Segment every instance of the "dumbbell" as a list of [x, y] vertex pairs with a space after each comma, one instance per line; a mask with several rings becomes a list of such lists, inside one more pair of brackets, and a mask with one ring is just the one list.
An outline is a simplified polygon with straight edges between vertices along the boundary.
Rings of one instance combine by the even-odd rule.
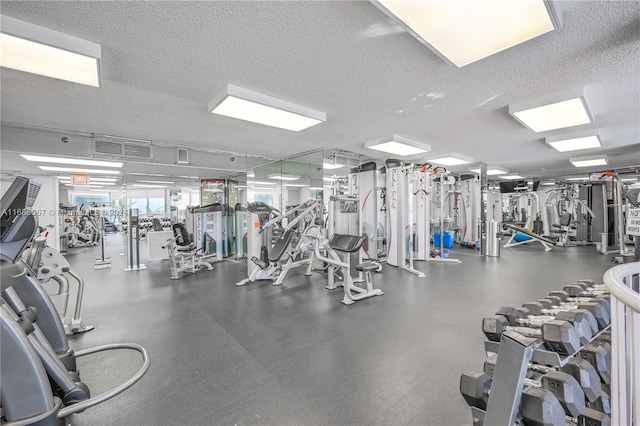
[[[529, 313], [531, 319], [538, 317], [545, 319], [553, 318], [554, 319], [568, 321], [575, 325], [580, 331], [580, 336], [584, 344], [588, 343], [599, 330], [598, 322], [594, 315], [589, 311], [585, 309], [571, 309], [554, 311], [548, 310], [541, 302], [527, 302], [522, 305]], [[554, 317], [551, 312], [556, 312]]]
[[[543, 324], [552, 320], [563, 321], [568, 321], [575, 329], [576, 333], [580, 340], [581, 344], [585, 344], [592, 340], [593, 334], [590, 325], [584, 315], [568, 313], [568, 314], [563, 313], [556, 316], [534, 317], [530, 316], [530, 311], [526, 308], [501, 307], [496, 314], [505, 317], [511, 326], [525, 326], [535, 328], [544, 328]], [[560, 331], [563, 330], [553, 325], [546, 327], [547, 336], [546, 340], [552, 348], [551, 349], [559, 353], [569, 355], [574, 352], [566, 352], [559, 347], [553, 348], [552, 342], [562, 342], [568, 339], [565, 337], [561, 337]]]
[[[580, 385], [588, 402], [595, 403], [602, 394], [602, 385], [600, 381], [600, 376], [593, 366], [587, 360], [575, 358], [570, 358], [567, 364], [559, 369], [564, 373], [570, 374]], [[543, 375], [556, 370], [553, 368], [536, 364], [529, 364], [527, 376], [532, 379], [537, 380]], [[492, 378], [497, 359], [497, 355], [493, 355], [484, 361], [483, 371]]]
[[610, 293], [607, 291], [601, 291], [578, 294], [581, 288], [576, 285], [577, 289], [573, 292], [569, 286], [565, 286], [565, 288], [571, 291], [560, 290], [552, 291], [545, 298], [557, 303], [559, 297], [561, 303], [562, 302], [573, 304], [584, 302], [590, 302], [596, 300], [602, 301], [606, 306], [608, 313], [610, 310]]
[[484, 333], [489, 340], [499, 342], [503, 332], [507, 330], [512, 330], [520, 334], [531, 337], [541, 338], [548, 347], [555, 352], [565, 355], [571, 355], [580, 349], [581, 345], [579, 337], [575, 327], [570, 323], [566, 321], [550, 320], [541, 324], [541, 328], [537, 329], [528, 327], [510, 326], [507, 319], [501, 316], [496, 318], [487, 317], [483, 319], [482, 327]]
[[608, 301], [593, 299], [587, 301], [572, 303], [562, 302], [560, 298], [555, 296], [547, 296], [546, 298], [540, 299], [536, 302], [528, 302], [524, 305], [532, 314], [537, 315], [552, 314], [554, 315], [561, 311], [566, 310], [584, 309], [592, 313], [597, 321], [598, 329], [603, 329], [608, 326], [610, 322], [609, 305]]
[[[563, 321], [568, 321], [576, 327], [579, 336], [581, 340], [582, 344], [586, 344], [592, 340], [593, 336], [598, 330], [597, 322], [594, 316], [589, 311], [581, 309], [561, 310], [555, 316], [549, 315], [540, 315], [535, 313], [540, 311], [539, 306], [535, 305], [539, 302], [528, 302], [523, 305], [523, 311], [530, 315], [527, 317], [529, 321], [545, 321], [551, 319]], [[533, 310], [533, 312], [529, 308], [530, 306]]]
[[565, 285], [563, 288], [563, 290], [573, 297], [578, 297], [587, 295], [591, 295], [608, 294], [609, 292], [608, 288], [604, 285], [598, 285], [588, 286], [583, 283], [577, 282], [576, 283]]
[[569, 307], [583, 304], [596, 303], [601, 304], [608, 315], [610, 316], [610, 299], [609, 295], [600, 295], [588, 297], [573, 297], [561, 290], [557, 291], [552, 291], [547, 297], [537, 300], [547, 306], [549, 302], [554, 306], [567, 306]]
[[611, 383], [611, 344], [601, 341], [594, 341], [583, 347], [575, 356], [587, 360], [598, 372], [601, 378], [602, 382], [608, 385]]
[[[608, 391], [602, 390], [601, 395], [594, 401], [587, 401], [587, 407], [606, 414], [611, 415], [611, 406], [610, 395]], [[608, 385], [602, 384], [603, 388]]]
[[[560, 411], [553, 407], [553, 397], [543, 396], [543, 400], [551, 401], [551, 407], [548, 402], [544, 406], [557, 414], [552, 418], [560, 417], [560, 412], [563, 423], [565, 414], [575, 418], [586, 409], [585, 395], [580, 385], [573, 376], [563, 372], [553, 370], [541, 376], [539, 380], [535, 380], [528, 378], [523, 379], [526, 387], [548, 390], [555, 399], [560, 402]], [[461, 393], [469, 405], [485, 410], [489, 398], [492, 379], [487, 373], [470, 370], [461, 375], [460, 388]], [[523, 400], [521, 404], [521, 411], [529, 412], [533, 411], [538, 412], [537, 408], [533, 410], [527, 406], [528, 402]], [[528, 414], [533, 418], [540, 418], [540, 414]]]

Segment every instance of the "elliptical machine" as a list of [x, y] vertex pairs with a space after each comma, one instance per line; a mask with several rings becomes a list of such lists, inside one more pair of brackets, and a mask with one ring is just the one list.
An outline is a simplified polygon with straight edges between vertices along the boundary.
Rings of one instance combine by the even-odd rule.
[[[51, 299], [60, 315], [67, 335], [77, 334], [93, 330], [95, 326], [83, 324], [81, 317], [81, 312], [84, 289], [84, 280], [71, 269], [71, 265], [61, 253], [47, 245], [47, 234], [42, 235], [43, 229], [40, 234], [33, 238], [29, 248], [24, 252], [23, 257], [24, 264], [28, 267], [32, 275], [43, 284], [53, 280], [59, 285], [57, 294], [50, 294]], [[73, 316], [68, 318], [69, 284], [69, 276], [77, 283], [77, 292]]]
[[[40, 186], [23, 177], [17, 177], [3, 196], [1, 202], [0, 272], [2, 276], [0, 306], [0, 336], [2, 341], [0, 371], [2, 379], [2, 390], [0, 394], [1, 418], [3, 425], [17, 425], [61, 426], [67, 424], [65, 418], [101, 403], [123, 392], [142, 378], [150, 366], [149, 354], [141, 345], [120, 343], [100, 346], [74, 352], [70, 347], [60, 318], [52, 301], [20, 257], [38, 229], [37, 218], [30, 211]], [[142, 355], [143, 365], [131, 378], [110, 390], [91, 398], [89, 389], [80, 379], [75, 360], [85, 355], [114, 349], [130, 349], [138, 351]]]

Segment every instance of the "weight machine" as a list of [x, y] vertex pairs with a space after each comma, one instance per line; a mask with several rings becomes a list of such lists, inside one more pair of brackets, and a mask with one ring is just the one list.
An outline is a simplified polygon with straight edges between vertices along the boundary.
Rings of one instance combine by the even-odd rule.
[[[425, 241], [424, 223], [429, 223], [428, 203], [423, 203], [423, 212], [418, 222], [424, 225], [416, 228], [423, 234], [416, 237], [417, 232], [414, 233], [416, 197], [419, 193], [421, 197], [424, 187], [418, 189], [416, 184], [420, 181], [414, 171], [414, 165], [405, 165], [402, 161], [389, 159], [385, 161], [386, 169], [386, 198], [387, 204], [386, 208], [388, 221], [387, 232], [388, 253], [387, 260], [388, 264], [409, 272], [421, 278], [427, 277], [424, 273], [414, 268], [414, 243], [417, 239], [419, 247]], [[419, 248], [418, 253], [420, 257], [425, 256]], [[424, 173], [421, 169], [420, 173]]]
[[[289, 270], [302, 266], [306, 266], [305, 276], [310, 276], [312, 272], [313, 260], [313, 241], [304, 237], [306, 230], [311, 226], [321, 224], [322, 205], [319, 201], [310, 200], [300, 205], [289, 209], [281, 215], [275, 215], [276, 210], [261, 201], [246, 204], [248, 212], [257, 216], [258, 221], [252, 220], [253, 225], [248, 230], [248, 271], [249, 277], [235, 284], [240, 286], [260, 280], [272, 280], [273, 285], [281, 285]], [[272, 229], [276, 224], [285, 224], [282, 234], [271, 247]], [[294, 249], [289, 249], [296, 234], [300, 237]], [[309, 252], [309, 258], [304, 256]]]
[[195, 207], [187, 207], [187, 214], [185, 224], [188, 234], [192, 235], [193, 242], [195, 243], [197, 251], [208, 257], [212, 258], [215, 256], [215, 261], [221, 261], [223, 257], [223, 206], [219, 203]]
[[359, 221], [362, 234], [366, 239], [362, 247], [362, 258], [368, 260], [377, 261], [386, 259], [385, 214], [384, 201], [381, 203], [380, 191], [384, 189], [384, 185], [379, 185], [379, 178], [375, 162], [369, 162], [351, 170], [348, 176], [348, 185], [350, 195], [359, 199]]
[[[315, 257], [328, 264], [328, 284], [325, 288], [334, 289], [341, 285], [344, 290], [344, 296], [341, 302], [346, 305], [350, 305], [360, 300], [384, 294], [382, 290], [373, 288], [373, 277], [372, 272], [378, 271], [380, 266], [378, 263], [369, 261], [355, 265], [356, 270], [365, 273], [366, 288], [355, 285], [355, 281], [351, 274], [351, 255], [360, 251], [366, 240], [365, 236], [339, 234], [333, 234], [330, 239], [324, 238], [319, 228], [314, 227], [306, 233], [307, 237], [315, 239]], [[336, 275], [342, 275], [342, 284], [335, 284]], [[323, 255], [320, 251], [324, 251], [327, 255]]]
[[201, 253], [202, 249], [198, 249], [193, 237], [188, 231], [185, 225], [176, 222], [172, 227], [174, 237], [167, 240], [162, 248], [168, 250], [169, 259], [171, 263], [171, 279], [176, 280], [182, 278], [182, 273], [186, 272], [193, 273], [197, 272], [203, 267], [210, 271], [214, 269], [212, 264], [208, 259], [216, 257], [213, 255], [209, 255]]
[[98, 244], [100, 239], [100, 232], [98, 222], [90, 215], [84, 214], [81, 206], [79, 210], [75, 204], [65, 203], [61, 203], [60, 207], [62, 214], [62, 227], [61, 238], [62, 242], [61, 246], [69, 248], [80, 247], [94, 246]]
[[[437, 218], [428, 222], [434, 226], [434, 230], [439, 230], [439, 233], [433, 233], [435, 239], [439, 240], [437, 245], [435, 240], [433, 244], [439, 246], [441, 251], [440, 255], [430, 256], [426, 259], [431, 262], [461, 263], [460, 259], [451, 258], [445, 256], [445, 236], [447, 225], [452, 226], [454, 221], [448, 214], [445, 218], [445, 201], [449, 195], [457, 196], [459, 192], [455, 189], [456, 183], [456, 179], [443, 167], [430, 167], [426, 169], [429, 173], [431, 202], [437, 210]], [[449, 190], [444, 190], [446, 186]], [[453, 240], [451, 246], [455, 244]]]

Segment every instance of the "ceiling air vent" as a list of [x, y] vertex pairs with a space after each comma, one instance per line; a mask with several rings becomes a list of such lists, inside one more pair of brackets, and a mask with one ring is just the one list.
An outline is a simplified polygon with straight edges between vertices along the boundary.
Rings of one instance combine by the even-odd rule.
[[189, 165], [190, 163], [189, 159], [190, 157], [190, 152], [188, 149], [184, 148], [176, 148], [176, 164], [180, 164]]
[[125, 143], [124, 148], [124, 152], [125, 156], [130, 156], [139, 158], [143, 158], [150, 159], [151, 157], [151, 147], [149, 146], [135, 144]]
[[152, 161], [152, 152], [150, 142], [117, 138], [105, 136], [96, 136], [94, 139], [94, 148], [93, 152], [95, 156], [115, 158], [126, 160], [134, 160], [138, 161], [143, 160]]
[[107, 141], [95, 140], [95, 154], [101, 154], [122, 156], [122, 143], [112, 142]]

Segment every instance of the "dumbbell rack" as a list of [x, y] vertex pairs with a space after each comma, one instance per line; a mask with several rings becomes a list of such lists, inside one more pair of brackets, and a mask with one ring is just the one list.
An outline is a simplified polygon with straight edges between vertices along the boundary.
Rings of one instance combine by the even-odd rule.
[[[536, 347], [538, 343], [536, 339], [523, 336], [515, 331], [506, 330], [502, 335], [501, 342], [485, 341], [484, 344], [487, 357], [497, 354], [496, 366], [493, 375], [491, 390], [492, 394], [488, 402], [486, 411], [476, 407], [471, 407], [474, 424], [499, 425], [511, 425], [515, 423], [519, 408], [529, 363], [549, 366], [558, 368], [564, 366], [577, 352], [563, 357], [558, 353], [542, 349]], [[592, 341], [606, 331], [610, 329], [610, 325], [594, 335]]]

